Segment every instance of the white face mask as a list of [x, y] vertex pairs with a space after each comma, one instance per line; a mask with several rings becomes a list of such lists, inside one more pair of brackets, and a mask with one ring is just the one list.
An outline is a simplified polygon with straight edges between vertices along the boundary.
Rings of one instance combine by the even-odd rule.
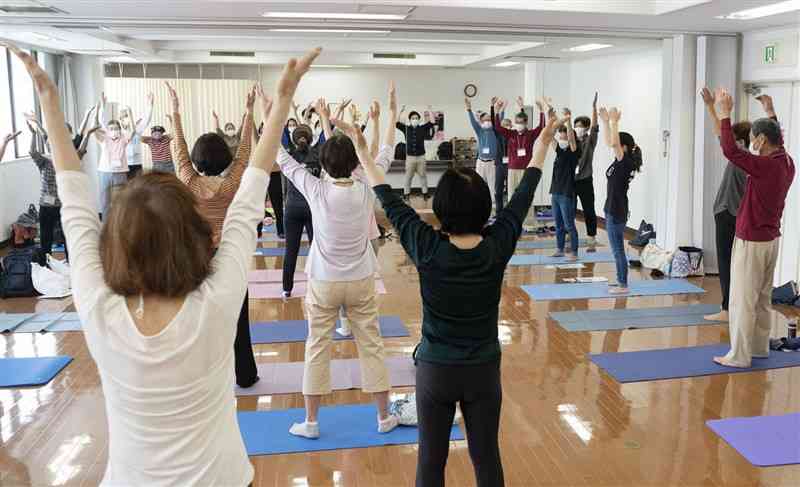
[[114, 139], [114, 140], [119, 138], [121, 133], [120, 130], [121, 129], [110, 129], [109, 134], [112, 139]]
[[587, 131], [587, 129], [582, 127], [575, 127], [575, 133], [578, 138], [581, 138], [585, 136]]
[[481, 122], [481, 127], [484, 129], [490, 129], [492, 128], [492, 124], [491, 121], [483, 121], [485, 122]]
[[289, 133], [292, 134], [296, 129], [297, 128], [293, 126], [289, 126], [288, 129]]
[[410, 122], [411, 126], [415, 127], [419, 126], [420, 122], [419, 119], [413, 118], [415, 119], [410, 119]]
[[232, 137], [236, 136], [237, 132], [235, 129], [226, 129], [225, 134], [230, 137]]
[[746, 147], [744, 142], [740, 140], [738, 140], [737, 139], [736, 144], [739, 149], [745, 150], [749, 150]]
[[519, 132], [523, 132], [526, 128], [526, 125], [518, 123], [515, 123], [513, 126], [515, 130]]
[[558, 142], [559, 147], [563, 150], [565, 150], [569, 147], [569, 143], [567, 140], [559, 139]]
[[755, 149], [756, 148], [752, 147], [750, 148], [750, 152], [752, 155], [759, 156], [760, 156], [760, 151]]

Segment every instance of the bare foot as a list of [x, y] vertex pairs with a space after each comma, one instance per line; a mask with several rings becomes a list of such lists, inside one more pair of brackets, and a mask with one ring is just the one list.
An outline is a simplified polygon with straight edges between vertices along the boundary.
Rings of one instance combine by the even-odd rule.
[[726, 357], [714, 357], [714, 362], [720, 365], [725, 367], [738, 368], [745, 369], [751, 367], [748, 365], [742, 365], [731, 363], [733, 362], [728, 361]]
[[718, 313], [711, 315], [704, 316], [705, 321], [709, 321], [728, 322], [729, 318], [728, 311], [723, 310]]

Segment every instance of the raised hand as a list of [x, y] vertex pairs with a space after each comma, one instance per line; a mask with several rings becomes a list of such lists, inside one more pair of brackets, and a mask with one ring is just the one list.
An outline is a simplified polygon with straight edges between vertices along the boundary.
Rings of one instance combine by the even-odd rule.
[[572, 114], [570, 109], [568, 108], [564, 108], [562, 111], [562, 113], [564, 117], [566, 120], [570, 120], [572, 118]]
[[495, 96], [493, 97], [492, 97], [490, 101], [491, 105], [491, 106], [495, 106], [498, 104], [499, 100], [499, 98]]
[[373, 101], [370, 106], [368, 114], [369, 118], [373, 120], [377, 120], [380, 116], [381, 108], [380, 110], [380, 105], [378, 101]]
[[406, 105], [402, 105], [400, 112], [401, 114], [405, 112], [406, 110]]
[[545, 104], [543, 100], [541, 99], [537, 99], [535, 102], [535, 104], [537, 108], [540, 112], [544, 112], [548, 110], [545, 109]]
[[259, 83], [255, 88], [256, 94], [261, 101], [262, 120], [266, 120], [268, 117], [273, 105], [273, 101], [272, 98], [265, 94], [261, 85]]
[[301, 78], [307, 73], [311, 65], [321, 52], [321, 48], [316, 48], [308, 53], [298, 60], [293, 58], [289, 60], [284, 69], [278, 82], [276, 91], [278, 96], [287, 97], [291, 98], [294, 94]]
[[[396, 87], [394, 81], [390, 81], [389, 86], [388, 94], [389, 102], [389, 110], [392, 112], [397, 113], [397, 102]], [[403, 110], [405, 110], [405, 106], [403, 106]]]
[[592, 106], [595, 111], [597, 107], [598, 97], [599, 96], [598, 92], [596, 92], [594, 97]]
[[605, 122], [609, 122], [610, 118], [608, 110], [604, 107], [601, 107], [598, 114], [600, 119]]
[[622, 111], [616, 107], [612, 107], [609, 111], [608, 113], [610, 121], [615, 122], [619, 122], [619, 119], [620, 121], [622, 115]]
[[719, 109], [721, 119], [729, 118], [732, 112], [733, 108], [733, 100], [731, 96], [726, 89], [722, 88], [718, 88], [715, 93], [715, 97], [717, 105]]
[[7, 144], [17, 138], [22, 132], [21, 130], [14, 133], [7, 134], [3, 139], [5, 144]]
[[[177, 112], [179, 109], [179, 99], [176, 91], [169, 83], [165, 81], [165, 85], [168, 91], [173, 108], [173, 112]], [[215, 112], [212, 112], [215, 119], [218, 119]]]
[[519, 107], [520, 108], [524, 108], [524, 100], [522, 96], [518, 96], [516, 100]]
[[247, 94], [246, 99], [246, 110], [251, 113], [255, 104], [256, 96], [256, 87], [255, 84]]
[[108, 100], [105, 94], [105, 92], [101, 92], [101, 99], [102, 105], [106, 105]]
[[471, 111], [472, 109], [471, 100], [470, 102], [469, 98], [466, 98], [464, 99], [466, 110]]
[[340, 102], [342, 109], [344, 109], [348, 107], [351, 104], [352, 100], [351, 98], [345, 98], [347, 99], [342, 99], [342, 101]]
[[330, 108], [326, 102], [325, 98], [319, 98], [315, 104], [315, 108], [318, 115], [322, 118], [327, 119], [331, 119], [331, 113]]
[[771, 117], [775, 116], [774, 104], [773, 100], [771, 96], [766, 94], [764, 94], [755, 98], [761, 103], [766, 114]]
[[496, 111], [499, 113], [504, 111], [507, 106], [507, 101], [504, 99], [500, 99], [498, 102]]
[[700, 95], [706, 106], [713, 107], [715, 103], [715, 96], [706, 86], [701, 90]]
[[155, 101], [155, 97], [153, 93], [151, 92], [152, 93], [148, 93], [147, 98], [146, 96], [147, 101], [150, 106], [153, 106]]
[[346, 123], [344, 120], [334, 120], [334, 125], [352, 140], [356, 149], [360, 156], [363, 154], [368, 154], [368, 150], [366, 138], [360, 129], [354, 125]]

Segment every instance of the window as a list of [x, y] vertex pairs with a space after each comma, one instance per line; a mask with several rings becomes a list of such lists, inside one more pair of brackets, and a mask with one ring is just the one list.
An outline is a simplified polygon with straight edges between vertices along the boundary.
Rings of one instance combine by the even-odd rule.
[[[23, 131], [13, 144], [9, 144], [5, 159], [23, 158], [28, 155], [32, 136], [27, 126], [24, 114], [30, 112], [37, 113], [37, 103], [33, 83], [21, 61], [3, 47], [0, 51], [0, 136], [19, 131]], [[36, 52], [32, 53], [36, 58]]]

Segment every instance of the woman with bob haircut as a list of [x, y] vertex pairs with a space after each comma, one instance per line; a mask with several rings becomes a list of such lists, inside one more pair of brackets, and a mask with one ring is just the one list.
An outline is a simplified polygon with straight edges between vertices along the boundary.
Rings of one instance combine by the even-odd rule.
[[267, 181], [280, 141], [280, 132], [297, 85], [320, 51], [315, 49], [299, 61], [289, 60], [278, 83], [275, 106], [268, 118], [266, 133], [228, 211], [216, 254], [213, 227], [197, 208], [196, 196], [172, 175], [152, 173], [135, 179], [123, 189], [102, 227], [91, 200], [91, 186], [67, 132], [56, 86], [31, 56], [10, 45], [9, 49], [21, 59], [33, 79], [50, 136], [60, 198], [63, 202], [62, 222], [71, 253], [73, 294], [90, 352], [97, 364], [105, 398], [109, 435], [108, 463], [101, 486], [128, 486], [219, 485], [244, 487], [252, 483], [254, 471], [250, 463], [238, 428], [233, 383], [233, 357], [234, 325], [247, 285], [247, 275], [255, 245], [255, 226], [262, 217]]
[[497, 326], [503, 276], [522, 231], [522, 226], [541, 176], [547, 150], [553, 140], [555, 128], [567, 120], [559, 120], [551, 109], [548, 122], [537, 143], [531, 162], [509, 203], [497, 216], [495, 222], [487, 226], [492, 205], [489, 187], [476, 171], [466, 168], [448, 169], [439, 181], [433, 204], [434, 213], [441, 223], [440, 231], [429, 225], [386, 184], [384, 172], [377, 168], [358, 129], [337, 123], [355, 142], [356, 150], [369, 180], [398, 234], [404, 249], [418, 269], [423, 305], [422, 340], [415, 351], [417, 406], [419, 426], [419, 447], [416, 485], [420, 487], [444, 486], [444, 476], [456, 403], [460, 403], [466, 427], [469, 449], [479, 487], [496, 487], [505, 485], [498, 441], [498, 433], [502, 398], [501, 377], [501, 353]]

